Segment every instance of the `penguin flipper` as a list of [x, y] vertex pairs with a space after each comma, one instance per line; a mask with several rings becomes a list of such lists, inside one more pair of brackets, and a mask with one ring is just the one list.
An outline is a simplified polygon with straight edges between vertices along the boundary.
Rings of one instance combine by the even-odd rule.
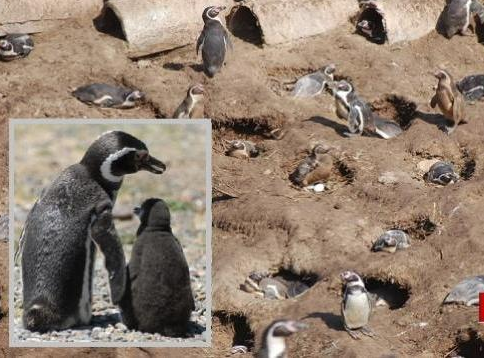
[[348, 119], [348, 127], [351, 133], [355, 135], [361, 135], [363, 132], [364, 124], [362, 120], [362, 115], [361, 108], [358, 106], [352, 106], [349, 112]]
[[[34, 211], [38, 202], [38, 199], [34, 204], [32, 208], [27, 216], [24, 227], [23, 228], [19, 239], [18, 246], [18, 247], [14, 255], [14, 263], [17, 263], [19, 258], [22, 254], [24, 243], [24, 233], [26, 232], [28, 225], [29, 222], [31, 222], [30, 218], [30, 214]], [[40, 198], [41, 196], [42, 198], [42, 192], [41, 194]]]
[[437, 99], [437, 94], [435, 94], [432, 98], [430, 104], [431, 108], [435, 108], [437, 104], [438, 98]]
[[200, 50], [204, 49], [203, 48], [204, 43], [205, 39], [205, 33], [203, 30], [202, 32], [198, 38], [196, 48], [196, 53], [198, 57], [198, 55]]
[[106, 201], [98, 204], [95, 210], [94, 219], [91, 225], [91, 237], [100, 249], [105, 258], [105, 265], [109, 275], [110, 288], [112, 301], [115, 305], [120, 302], [124, 294], [126, 285], [126, 263], [123, 248], [113, 223], [111, 202]]
[[233, 44], [230, 38], [230, 37], [226, 31], [224, 34], [224, 38], [226, 50], [229, 49], [232, 51], [233, 51]]

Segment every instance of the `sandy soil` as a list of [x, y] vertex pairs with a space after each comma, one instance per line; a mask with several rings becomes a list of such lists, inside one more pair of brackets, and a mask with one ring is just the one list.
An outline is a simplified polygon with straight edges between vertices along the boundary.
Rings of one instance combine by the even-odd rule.
[[[212, 349], [158, 350], [72, 350], [74, 356], [97, 356], [222, 357], [228, 354], [232, 345], [253, 341], [259, 345], [261, 331], [271, 320], [281, 317], [300, 318], [310, 323], [310, 329], [288, 340], [292, 357], [379, 357], [386, 354], [402, 357], [440, 357], [458, 354], [477, 358], [483, 348], [483, 328], [477, 324], [477, 308], [442, 307], [441, 302], [451, 287], [464, 277], [483, 273], [482, 221], [479, 214], [483, 208], [483, 147], [484, 123], [481, 117], [483, 103], [468, 106], [468, 123], [460, 126], [450, 138], [438, 129], [439, 117], [428, 106], [436, 80], [428, 73], [443, 64], [457, 78], [474, 73], [483, 73], [482, 55], [484, 48], [471, 37], [456, 37], [449, 41], [434, 33], [408, 44], [377, 46], [352, 33], [350, 26], [324, 35], [281, 46], [261, 48], [234, 38], [235, 51], [229, 56], [224, 72], [209, 81], [198, 69], [194, 48], [188, 47], [146, 60], [142, 64], [130, 61], [124, 56], [125, 44], [120, 40], [96, 32], [89, 22], [75, 22], [61, 32], [34, 36], [38, 46], [28, 59], [1, 65], [0, 90], [6, 97], [0, 99], [0, 117], [38, 117], [137, 118], [170, 116], [183, 97], [189, 83], [202, 82], [208, 90], [203, 115], [213, 119], [213, 187], [214, 344]], [[389, 94], [403, 95], [417, 104], [419, 112], [403, 135], [390, 141], [367, 137], [348, 139], [340, 135], [346, 126], [335, 117], [333, 100], [328, 94], [309, 100], [292, 100], [285, 90], [285, 83], [330, 62], [336, 63], [338, 75], [350, 77], [361, 95], [376, 106], [382, 114], [393, 114], [392, 106], [383, 99]], [[376, 308], [370, 324], [378, 337], [355, 342], [342, 329], [339, 308], [341, 297], [340, 271], [354, 269], [361, 273], [374, 288], [409, 299], [398, 309]], [[284, 301], [266, 301], [242, 292], [239, 286], [250, 271], [282, 268], [298, 273], [313, 272], [322, 278], [307, 292], [298, 298]], [[337, 148], [338, 170], [333, 174], [333, 190], [317, 195], [307, 193], [293, 187], [287, 178], [312, 141], [321, 140]], [[148, 102], [142, 107], [126, 111], [108, 111], [87, 107], [69, 96], [68, 89], [91, 81], [131, 84], [148, 93]], [[435, 157], [453, 161], [467, 179], [445, 188], [426, 184], [415, 166], [422, 160]], [[402, 227], [410, 232], [414, 243], [409, 250], [392, 255], [370, 253], [371, 243], [384, 228]], [[262, 155], [248, 162], [224, 156], [224, 139], [249, 138], [265, 148]], [[399, 172], [402, 179], [394, 185], [379, 184], [378, 179], [383, 172]], [[288, 134], [280, 141], [266, 139], [269, 130], [284, 127]], [[39, 351], [24, 349], [3, 351], [21, 357], [38, 357]], [[6, 166], [6, 143], [3, 148], [0, 165]], [[6, 170], [0, 175], [0, 186], [6, 188]], [[54, 356], [52, 350], [42, 350], [44, 356]], [[4, 119], [0, 135], [7, 130]], [[6, 190], [1, 205], [6, 206]]]

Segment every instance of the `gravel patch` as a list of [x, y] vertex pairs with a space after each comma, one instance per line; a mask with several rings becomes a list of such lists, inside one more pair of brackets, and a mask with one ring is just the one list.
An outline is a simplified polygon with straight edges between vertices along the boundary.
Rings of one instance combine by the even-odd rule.
[[[92, 319], [89, 325], [61, 331], [54, 331], [41, 334], [23, 329], [21, 320], [22, 310], [22, 297], [21, 274], [20, 268], [16, 266], [14, 271], [15, 283], [15, 291], [14, 295], [15, 309], [13, 337], [15, 341], [28, 342], [58, 342], [62, 343], [75, 342], [169, 342], [183, 342], [188, 343], [203, 342], [207, 341], [206, 330], [206, 319], [205, 260], [204, 251], [200, 250], [199, 245], [190, 245], [183, 248], [190, 266], [191, 279], [196, 309], [192, 314], [189, 329], [190, 338], [179, 338], [165, 337], [158, 334], [145, 333], [128, 329], [122, 322], [119, 308], [110, 302], [108, 287], [109, 282], [102, 255], [96, 255], [93, 289]], [[132, 246], [125, 244], [125, 252], [128, 260], [130, 255]]]

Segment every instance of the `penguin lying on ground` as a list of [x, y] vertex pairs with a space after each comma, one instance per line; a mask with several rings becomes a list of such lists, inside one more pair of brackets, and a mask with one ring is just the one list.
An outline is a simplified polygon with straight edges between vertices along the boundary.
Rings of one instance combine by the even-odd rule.
[[312, 97], [318, 95], [323, 92], [328, 85], [330, 83], [334, 80], [335, 64], [330, 64], [323, 67], [317, 71], [306, 75], [298, 79], [292, 91], [292, 96], [297, 97]]
[[95, 247], [99, 247], [105, 258], [105, 263], [109, 276], [112, 303], [117, 304], [124, 294], [126, 276], [124, 253], [112, 222], [111, 211], [125, 175], [144, 170], [157, 174], [163, 173], [166, 168], [163, 163], [150, 155], [145, 144], [136, 138], [124, 132], [115, 131], [105, 133], [92, 143], [80, 162], [65, 169], [43, 192], [29, 213], [19, 243], [19, 249], [17, 256], [22, 253], [23, 311], [23, 323], [25, 328], [32, 331], [62, 330], [77, 325], [87, 325], [91, 320], [92, 277]]
[[395, 251], [405, 249], [410, 247], [410, 239], [407, 233], [401, 230], [388, 230], [376, 240], [372, 247], [372, 251], [376, 252], [379, 251], [385, 251], [391, 253], [395, 253]]
[[259, 155], [259, 150], [256, 145], [256, 144], [250, 141], [242, 140], [234, 140], [229, 142], [229, 146], [226, 151], [226, 155], [229, 156], [241, 159], [248, 159]]
[[449, 135], [454, 131], [461, 122], [465, 121], [465, 103], [462, 95], [458, 90], [456, 85], [451, 75], [445, 70], [440, 69], [433, 75], [439, 80], [435, 95], [431, 100], [430, 104], [432, 108], [436, 108], [437, 104], [448, 123], [444, 127]]
[[344, 296], [341, 306], [344, 327], [350, 336], [355, 339], [361, 339], [357, 333], [358, 331], [369, 336], [374, 336], [374, 333], [367, 327], [372, 309], [371, 299], [360, 276], [354, 272], [350, 271], [345, 271], [341, 276], [345, 284]]
[[439, 31], [445, 36], [450, 39], [456, 34], [459, 33], [462, 35], [469, 35], [469, 26], [473, 20], [472, 15], [471, 7], [473, 0], [451, 0], [446, 6], [443, 11], [440, 20], [439, 27]]
[[457, 87], [467, 101], [476, 101], [482, 99], [484, 96], [484, 74], [480, 74], [474, 75], [467, 76], [462, 79], [458, 82], [456, 84]]
[[467, 305], [465, 306], [477, 305], [479, 302], [479, 293], [484, 291], [484, 276], [476, 276], [467, 278], [457, 284], [447, 296], [444, 300], [444, 303], [459, 303]]
[[362, 135], [364, 131], [372, 134], [376, 134], [385, 139], [389, 139], [402, 134], [402, 129], [395, 123], [385, 120], [374, 114], [372, 112], [368, 104], [357, 95], [353, 86], [348, 82], [343, 80], [332, 84], [331, 88], [335, 97], [336, 111], [337, 116], [342, 119], [346, 119], [349, 131], [344, 134], [350, 137]]
[[440, 161], [438, 161], [431, 166], [428, 173], [425, 175], [425, 179], [430, 182], [442, 185], [446, 185], [456, 183], [459, 179], [459, 175], [455, 171], [454, 167], [451, 163]]
[[204, 92], [204, 88], [202, 84], [199, 84], [192, 86], [188, 89], [187, 94], [183, 102], [179, 106], [175, 112], [172, 118], [183, 119], [187, 119], [191, 118], [192, 112], [195, 107], [197, 103], [203, 99]]
[[232, 48], [232, 44], [226, 29], [223, 25], [219, 15], [225, 8], [224, 6], [213, 6], [205, 8], [202, 16], [204, 23], [204, 27], [198, 39], [196, 48], [197, 56], [201, 48], [204, 69], [207, 76], [212, 77], [218, 72], [219, 72], [224, 63], [226, 52], [228, 47]]
[[306, 324], [298, 321], [290, 320], [275, 320], [264, 331], [262, 337], [262, 343], [260, 348], [256, 355], [257, 358], [288, 358], [288, 354], [285, 339], [293, 334], [305, 329], [309, 327]]
[[326, 182], [332, 173], [333, 165], [333, 157], [327, 153], [331, 150], [328, 146], [321, 144], [316, 144], [312, 150], [310, 155], [302, 161], [291, 175], [290, 178], [295, 184], [305, 187], [312, 184]]
[[255, 293], [261, 295], [267, 299], [285, 299], [294, 297], [304, 292], [309, 289], [309, 286], [302, 282], [292, 282], [285, 280], [281, 277], [272, 277], [267, 273], [252, 272], [246, 279], [244, 284], [241, 285], [241, 289], [249, 293]]
[[135, 213], [140, 217], [140, 225], [137, 232], [137, 239], [133, 247], [131, 259], [129, 263], [126, 293], [120, 304], [124, 321], [129, 328], [139, 330], [143, 332], [158, 333], [168, 336], [186, 336], [190, 316], [195, 307], [192, 291], [188, 265], [184, 255], [182, 247], [177, 238], [172, 234], [169, 209], [166, 203], [160, 199], [151, 198], [145, 201], [140, 208], [135, 208]]
[[139, 91], [111, 85], [98, 83], [88, 85], [79, 87], [72, 92], [73, 96], [82, 102], [99, 106], [103, 108], [119, 108], [123, 109], [132, 108], [135, 106], [137, 101], [143, 99], [145, 95]]
[[34, 48], [34, 43], [32, 39], [29, 35], [25, 34], [7, 34], [5, 38], [0, 38], [0, 60], [6, 61], [10, 61], [18, 58], [27, 57]]

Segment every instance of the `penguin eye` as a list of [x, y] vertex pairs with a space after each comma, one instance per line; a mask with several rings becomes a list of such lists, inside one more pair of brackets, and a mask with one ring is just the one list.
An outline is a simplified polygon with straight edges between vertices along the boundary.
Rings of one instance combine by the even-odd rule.
[[137, 152], [136, 153], [136, 159], [138, 162], [142, 162], [146, 160], [148, 156], [148, 152], [144, 151], [139, 151]]

